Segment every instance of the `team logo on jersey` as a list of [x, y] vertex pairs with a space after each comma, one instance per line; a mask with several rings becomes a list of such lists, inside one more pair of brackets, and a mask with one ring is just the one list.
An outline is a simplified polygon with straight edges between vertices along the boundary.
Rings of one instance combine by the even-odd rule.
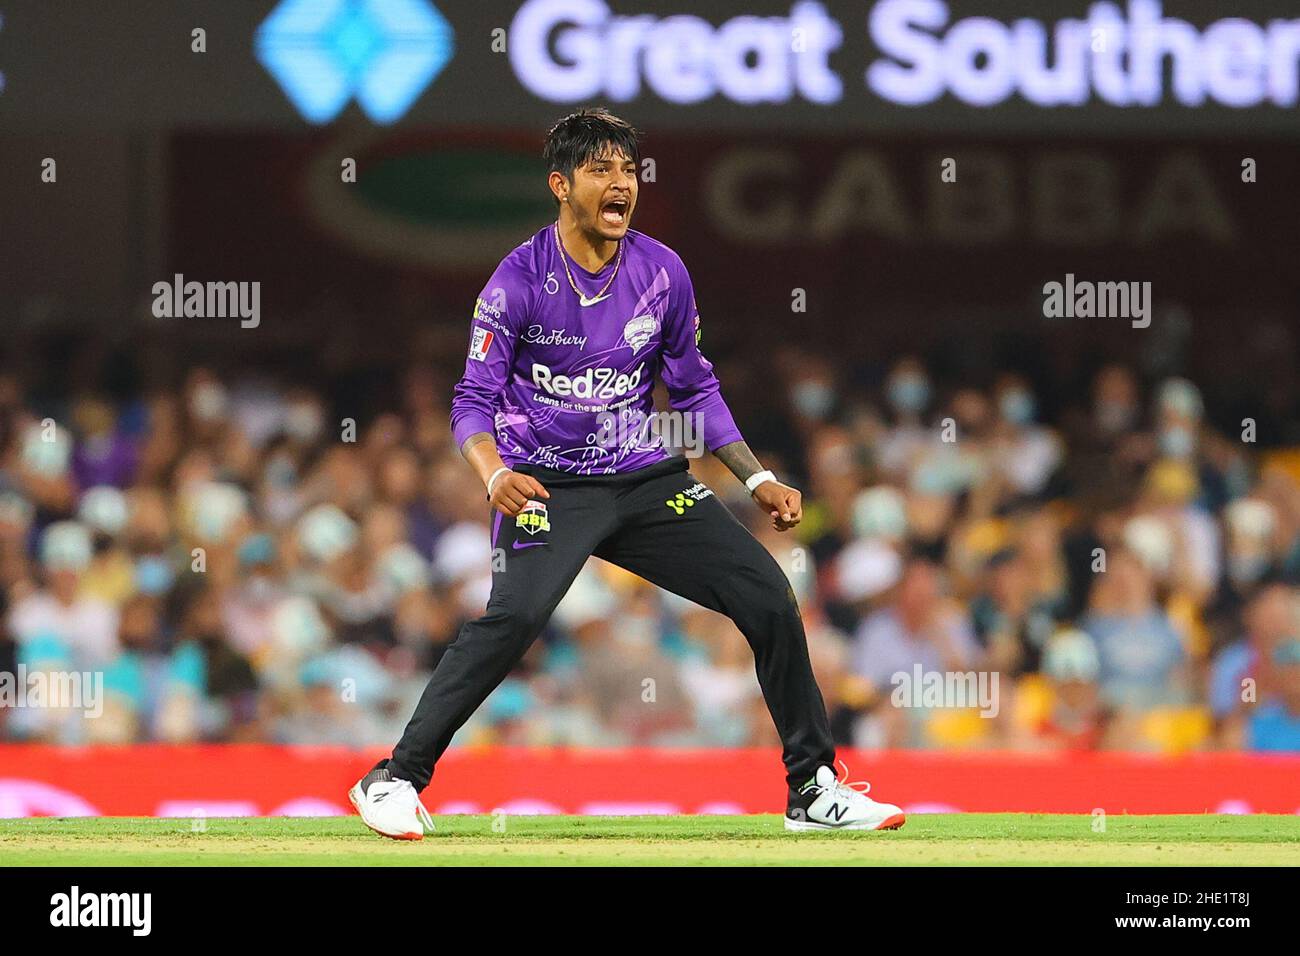
[[472, 360], [483, 362], [486, 358], [492, 342], [494, 338], [494, 334], [491, 330], [483, 328], [474, 328], [468, 357]]
[[542, 502], [530, 499], [516, 517], [516, 527], [522, 529], [531, 536], [535, 536], [539, 533], [549, 532], [550, 528], [547, 506]]
[[658, 330], [658, 320], [649, 314], [634, 317], [625, 324], [623, 335], [623, 341], [632, 348], [634, 355], [647, 344], [650, 338]]

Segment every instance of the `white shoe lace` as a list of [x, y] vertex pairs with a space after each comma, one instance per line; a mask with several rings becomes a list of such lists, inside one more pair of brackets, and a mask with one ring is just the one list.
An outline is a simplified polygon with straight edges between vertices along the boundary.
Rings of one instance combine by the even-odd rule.
[[416, 814], [423, 826], [429, 830], [433, 830], [435, 825], [431, 816], [422, 803], [412, 783], [408, 781], [394, 778], [392, 782], [396, 785], [393, 792], [402, 794], [400, 799], [410, 801], [413, 805]]
[[836, 760], [843, 771], [835, 782], [828, 787], [817, 784], [815, 779], [810, 781], [799, 790], [802, 795], [811, 792], [819, 794], [830, 792], [833, 797], [843, 799], [849, 802], [866, 799], [866, 795], [870, 790], [871, 784], [866, 781], [847, 781], [849, 771], [846, 763], [841, 760]]

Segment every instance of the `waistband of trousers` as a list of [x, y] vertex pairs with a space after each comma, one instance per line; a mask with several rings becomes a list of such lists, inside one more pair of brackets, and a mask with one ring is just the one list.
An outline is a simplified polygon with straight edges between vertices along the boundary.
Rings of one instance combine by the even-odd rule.
[[528, 463], [520, 463], [512, 467], [514, 471], [534, 477], [545, 486], [568, 487], [590, 486], [617, 487], [636, 484], [666, 475], [689, 470], [689, 462], [684, 456], [673, 456], [661, 461], [630, 471], [611, 474], [576, 474], [551, 469]]

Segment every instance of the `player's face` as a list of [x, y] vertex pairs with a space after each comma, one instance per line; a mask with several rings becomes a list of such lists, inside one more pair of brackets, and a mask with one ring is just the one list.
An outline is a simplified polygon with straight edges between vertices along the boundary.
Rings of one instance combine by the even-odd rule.
[[569, 204], [580, 228], [608, 240], [620, 240], [627, 233], [638, 195], [638, 183], [636, 162], [619, 151], [610, 150], [592, 159], [574, 171]]

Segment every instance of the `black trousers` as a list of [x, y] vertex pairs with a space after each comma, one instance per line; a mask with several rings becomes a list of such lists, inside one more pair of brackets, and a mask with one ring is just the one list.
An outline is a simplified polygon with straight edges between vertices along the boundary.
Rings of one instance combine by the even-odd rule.
[[788, 783], [794, 788], [807, 781], [821, 764], [834, 764], [834, 750], [824, 703], [812, 673], [801, 616], [790, 584], [774, 559], [710, 491], [689, 473], [686, 459], [676, 458], [618, 476], [577, 476], [521, 465], [517, 470], [536, 476], [551, 495], [544, 508], [511, 519], [493, 511], [494, 574], [491, 595], [484, 616], [465, 624], [439, 662], [391, 758], [388, 770], [423, 790], [453, 736], [512, 669], [538, 635], [590, 555], [596, 555], [678, 595], [730, 617], [751, 645], [762, 692], [782, 742]]

